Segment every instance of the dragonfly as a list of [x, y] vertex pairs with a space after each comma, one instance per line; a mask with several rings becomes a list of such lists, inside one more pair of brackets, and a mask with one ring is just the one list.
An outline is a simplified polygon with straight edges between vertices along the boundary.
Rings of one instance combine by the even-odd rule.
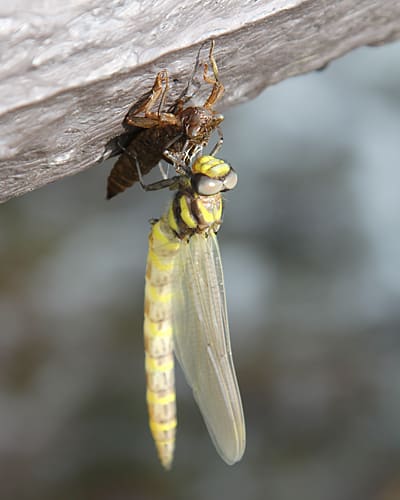
[[189, 163], [181, 162], [175, 166], [178, 175], [144, 187], [149, 190], [167, 187], [176, 192], [170, 205], [160, 219], [152, 221], [147, 262], [145, 284], [144, 327], [145, 365], [147, 384], [147, 402], [150, 428], [161, 463], [166, 469], [170, 469], [173, 461], [177, 425], [174, 365], [174, 353], [190, 386], [216, 450], [229, 466], [239, 461], [244, 453], [246, 436], [242, 403], [232, 357], [221, 256], [216, 235], [222, 223], [223, 200], [222, 193], [233, 189], [237, 182], [237, 174], [229, 164], [213, 156], [199, 156]]
[[[187, 102], [194, 96], [189, 93], [189, 88], [200, 64], [200, 52], [204, 44], [200, 47], [192, 75], [186, 87], [176, 101], [169, 107], [165, 109], [164, 105], [169, 89], [169, 75], [166, 69], [159, 72], [156, 76], [152, 89], [139, 99], [129, 110], [123, 121], [126, 132], [114, 140], [120, 156], [113, 167], [107, 181], [107, 200], [122, 192], [139, 180], [136, 165], [139, 161], [142, 174], [147, 174], [164, 159], [171, 164], [169, 153], [179, 153], [184, 154], [191, 158], [200, 153], [203, 147], [207, 145], [214, 130], [218, 133], [219, 138], [213, 149], [212, 154], [216, 153], [222, 144], [223, 136], [219, 126], [224, 119], [223, 115], [214, 110], [214, 106], [221, 98], [224, 92], [224, 85], [219, 81], [218, 69], [214, 56], [214, 39], [210, 43], [209, 58], [209, 63], [203, 63], [203, 81], [211, 86], [210, 94], [202, 105], [196, 106], [186, 106]], [[212, 76], [208, 73], [211, 66]]]

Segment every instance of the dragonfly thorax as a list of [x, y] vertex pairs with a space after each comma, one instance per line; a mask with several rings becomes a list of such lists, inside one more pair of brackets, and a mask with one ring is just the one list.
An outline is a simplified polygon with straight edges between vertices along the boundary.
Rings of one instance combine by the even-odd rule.
[[210, 231], [217, 232], [222, 222], [223, 202], [221, 194], [219, 193], [213, 196], [202, 196], [195, 193], [190, 193], [178, 191], [169, 210], [168, 217], [168, 223], [170, 227], [180, 239], [190, 237], [196, 233], [205, 233]]

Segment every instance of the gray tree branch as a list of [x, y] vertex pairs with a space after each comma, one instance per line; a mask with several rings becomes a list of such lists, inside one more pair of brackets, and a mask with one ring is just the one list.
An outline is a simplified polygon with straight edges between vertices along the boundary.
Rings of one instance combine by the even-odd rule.
[[192, 69], [197, 52], [202, 42], [212, 37], [217, 41], [215, 53], [226, 92], [221, 107], [227, 107], [255, 96], [267, 86], [289, 77], [320, 68], [330, 61], [359, 46], [385, 43], [400, 38], [400, 2], [376, 0], [340, 0], [333, 2], [322, 0], [191, 0], [150, 2], [145, 0], [88, 0], [69, 4], [61, 1], [19, 0], [11, 7], [0, 6], [0, 202], [92, 166], [106, 158], [109, 153], [105, 147], [110, 139], [122, 132], [121, 122], [131, 104], [151, 88], [155, 75], [160, 69], [167, 68], [172, 81], [170, 99], [174, 99], [183, 88]]

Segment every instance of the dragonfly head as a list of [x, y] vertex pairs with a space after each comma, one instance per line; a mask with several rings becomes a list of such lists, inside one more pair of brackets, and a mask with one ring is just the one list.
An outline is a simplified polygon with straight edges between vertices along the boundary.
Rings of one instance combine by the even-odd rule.
[[212, 110], [207, 109], [203, 107], [188, 107], [182, 112], [181, 117], [184, 130], [187, 137], [190, 141], [196, 144], [200, 144], [204, 146], [208, 141], [212, 131], [216, 129], [223, 120], [224, 118], [222, 114], [216, 113]]
[[212, 156], [200, 156], [194, 163], [192, 167], [192, 177], [191, 182], [193, 190], [201, 196], [214, 196], [219, 193], [233, 189], [237, 183], [237, 174], [229, 164]]

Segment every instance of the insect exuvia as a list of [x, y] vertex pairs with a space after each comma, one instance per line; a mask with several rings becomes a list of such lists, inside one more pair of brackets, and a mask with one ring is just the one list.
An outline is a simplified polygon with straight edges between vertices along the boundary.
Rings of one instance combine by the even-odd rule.
[[162, 465], [169, 470], [173, 459], [177, 423], [174, 375], [174, 351], [192, 390], [216, 449], [226, 463], [233, 464], [241, 459], [245, 448], [245, 428], [242, 404], [232, 359], [222, 266], [216, 234], [221, 224], [223, 203], [221, 193], [235, 187], [237, 180], [236, 172], [226, 163], [212, 156], [201, 156], [190, 165], [182, 164], [175, 166], [180, 175], [160, 182], [160, 187], [169, 187], [177, 191], [171, 204], [159, 220], [153, 221], [149, 239], [149, 249], [146, 272], [144, 325], [145, 359], [147, 386], [147, 400], [150, 427]]
[[[122, 124], [126, 128], [125, 141], [120, 137], [117, 141], [118, 150], [121, 154], [111, 171], [107, 183], [107, 200], [122, 192], [139, 180], [136, 165], [136, 159], [140, 164], [141, 173], [144, 175], [151, 171], [162, 159], [172, 163], [168, 153], [179, 153], [190, 159], [196, 154], [200, 153], [202, 148], [208, 144], [212, 132], [217, 129], [220, 138], [213, 151], [214, 154], [222, 143], [222, 134], [218, 127], [224, 116], [214, 111], [213, 106], [221, 97], [225, 88], [219, 80], [217, 65], [213, 55], [214, 47], [212, 40], [209, 53], [209, 62], [214, 76], [208, 74], [209, 64], [203, 63], [203, 78], [205, 82], [212, 85], [212, 91], [202, 106], [184, 106], [193, 96], [187, 95], [190, 81], [176, 102], [164, 111], [163, 107], [169, 88], [169, 78], [167, 70], [160, 71], [156, 77], [152, 89], [130, 108]], [[195, 73], [199, 64], [199, 52], [192, 78]], [[158, 101], [157, 109], [153, 110]]]

